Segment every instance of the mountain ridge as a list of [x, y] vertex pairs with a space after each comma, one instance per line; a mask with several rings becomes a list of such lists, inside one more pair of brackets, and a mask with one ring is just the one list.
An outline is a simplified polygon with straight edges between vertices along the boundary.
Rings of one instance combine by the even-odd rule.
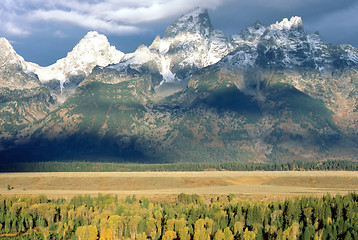
[[[34, 90], [1, 88], [3, 103], [0, 114], [6, 121], [1, 123], [0, 152], [2, 159], [33, 160], [68, 160], [82, 158], [118, 159], [118, 161], [162, 162], [185, 161], [286, 161], [312, 159], [319, 160], [341, 158], [354, 158], [358, 152], [358, 101], [358, 50], [348, 45], [330, 45], [324, 43], [318, 34], [309, 34], [305, 31], [301, 17], [294, 17], [266, 26], [259, 22], [228, 38], [222, 31], [213, 29], [207, 10], [198, 8], [184, 15], [167, 28], [163, 38], [157, 37], [150, 46], [141, 46], [133, 53], [123, 55], [104, 41], [108, 53], [115, 53], [106, 66], [89, 67], [78, 79], [64, 81], [64, 90], [70, 89], [61, 100], [63, 89], [58, 87], [61, 82], [42, 83], [35, 74], [23, 73], [23, 81], [38, 83]], [[10, 72], [2, 71], [3, 76], [14, 76], [23, 69], [14, 67]], [[17, 100], [9, 96], [15, 93], [25, 100]], [[92, 31], [89, 37], [104, 36]], [[71, 86], [65, 83], [74, 82]]]

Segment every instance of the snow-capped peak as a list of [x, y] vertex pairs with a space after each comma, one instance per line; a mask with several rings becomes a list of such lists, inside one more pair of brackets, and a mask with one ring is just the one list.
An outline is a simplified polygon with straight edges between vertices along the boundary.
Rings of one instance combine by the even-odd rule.
[[20, 67], [25, 71], [26, 71], [26, 64], [23, 58], [19, 55], [16, 52], [10, 43], [6, 38], [0, 38], [0, 67], [4, 66], [8, 64], [12, 64], [16, 65]]
[[190, 76], [196, 70], [218, 62], [220, 60], [232, 50], [232, 47], [223, 31], [214, 30], [210, 22], [210, 18], [206, 9], [197, 8], [180, 17], [171, 25], [167, 29], [163, 38], [157, 36], [151, 45], [138, 50], [134, 53], [128, 54], [124, 57], [120, 63], [109, 67], [125, 72], [129, 65], [131, 69], [135, 69], [141, 72], [141, 66], [150, 65], [157, 73], [161, 74], [163, 82], [170, 82], [183, 80]]
[[121, 51], [119, 51], [113, 46], [109, 44], [107, 37], [95, 31], [92, 31], [87, 33], [66, 57], [57, 61], [56, 63], [47, 67], [41, 67], [36, 64], [29, 63], [29, 69], [38, 75], [41, 82], [47, 82], [50, 80], [59, 80], [62, 88], [64, 83], [72, 77], [84, 77], [90, 74], [90, 73], [95, 66], [106, 66], [110, 64], [117, 63], [121, 60], [124, 55]]
[[278, 30], [289, 30], [293, 28], [298, 28], [303, 27], [303, 23], [301, 17], [295, 16], [293, 16], [289, 21], [288, 18], [284, 18], [281, 22], [277, 22], [274, 24], [270, 25], [270, 27], [269, 28], [273, 30], [273, 29]]
[[180, 17], [171, 25], [167, 28], [164, 38], [168, 38], [173, 37], [178, 34], [182, 32], [188, 32], [195, 33], [208, 37], [213, 28], [211, 24], [207, 9], [199, 8], [195, 8], [195, 9]]
[[36, 78], [32, 72], [28, 71], [27, 67], [27, 63], [25, 61], [21, 56], [17, 54], [15, 50], [7, 39], [3, 38], [0, 38], [0, 88], [19, 89], [28, 89], [35, 88], [40, 86], [40, 82]]
[[6, 38], [2, 37], [0, 39], [0, 45], [2, 49], [8, 48], [6, 49], [12, 49], [12, 47], [8, 40]]
[[[5, 64], [5, 61], [12, 61], [16, 59], [17, 57], [17, 55], [15, 51], [12, 46], [6, 38], [0, 38], [0, 51], [1, 49], [0, 55], [2, 62], [1, 60], [1, 64]], [[9, 59], [10, 58], [12, 59]]]
[[[76, 61], [80, 60], [83, 64], [87, 65], [91, 65], [96, 64], [91, 67], [91, 71], [95, 65], [103, 66], [107, 66], [109, 64], [116, 63], [120, 61], [124, 54], [116, 49], [115, 47], [110, 45], [106, 36], [99, 33], [95, 31], [90, 31], [92, 32], [87, 33], [83, 39], [76, 45], [72, 52], [69, 53], [66, 58], [71, 58], [68, 60], [72, 60]], [[86, 72], [86, 76], [87, 75], [91, 72]]]
[[84, 39], [97, 38], [103, 36], [105, 36], [100, 34], [96, 31], [91, 31], [87, 33], [83, 38]]

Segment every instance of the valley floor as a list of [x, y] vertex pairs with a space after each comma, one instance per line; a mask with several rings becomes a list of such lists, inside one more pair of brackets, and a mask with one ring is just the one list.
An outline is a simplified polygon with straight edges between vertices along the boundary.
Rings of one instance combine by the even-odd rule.
[[[72, 173], [68, 172], [56, 173], [0, 173], [0, 195], [44, 195], [55, 198], [60, 197], [70, 198], [78, 194], [95, 196], [99, 193], [106, 194], [116, 194], [123, 197], [130, 195], [144, 196], [161, 199], [170, 199], [170, 195], [176, 195], [181, 193], [207, 195], [208, 196], [230, 194], [238, 195], [246, 199], [268, 199], [280, 197], [284, 198], [302, 195], [321, 195], [325, 193], [342, 194], [352, 191], [358, 191], [358, 172], [332, 171], [283, 172], [266, 172], [262, 171], [244, 172], [218, 171], [208, 171], [204, 172], [101, 172], [97, 173], [91, 172]], [[8, 191], [8, 187], [14, 189]]]

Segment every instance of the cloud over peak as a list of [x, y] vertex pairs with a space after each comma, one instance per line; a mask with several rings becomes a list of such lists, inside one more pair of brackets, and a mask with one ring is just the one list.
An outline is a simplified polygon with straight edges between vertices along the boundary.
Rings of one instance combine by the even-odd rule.
[[[189, 10], [194, 6], [199, 6], [209, 8], [214, 8], [222, 4], [225, 0], [174, 0], [170, 1], [158, 0], [140, 0], [136, 1], [122, 0], [90, 0], [86, 1], [82, 0], [54, 0], [50, 1], [46, 0], [18, 0], [14, 1], [4, 0], [4, 4], [0, 8], [0, 12], [7, 12], [0, 15], [0, 21], [7, 23], [9, 27], [2, 30], [9, 34], [18, 35], [25, 35], [31, 33], [31, 28], [37, 23], [52, 22], [69, 26], [75, 26], [90, 30], [96, 30], [107, 33], [118, 34], [129, 34], [143, 31], [145, 29], [139, 25], [141, 24], [158, 21], [172, 16], [179, 15]], [[18, 24], [25, 20], [25, 25]], [[26, 30], [19, 27], [23, 26]]]

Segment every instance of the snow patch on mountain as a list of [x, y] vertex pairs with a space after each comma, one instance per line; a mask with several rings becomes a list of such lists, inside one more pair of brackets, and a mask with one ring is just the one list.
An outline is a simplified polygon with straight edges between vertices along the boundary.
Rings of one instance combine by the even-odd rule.
[[165, 57], [166, 56], [161, 56], [161, 70], [160, 72], [163, 77], [163, 80], [166, 82], [174, 82], [176, 79], [175, 75], [170, 69], [170, 65], [171, 61], [170, 59]]
[[119, 71], [126, 71], [127, 67], [140, 71], [140, 65], [151, 63], [155, 65], [162, 77], [164, 82], [181, 81], [191, 75], [194, 70], [199, 69], [218, 62], [233, 49], [233, 48], [223, 32], [218, 30], [214, 30], [211, 24], [209, 16], [206, 9], [197, 8], [193, 10], [177, 19], [173, 24], [168, 27], [163, 38], [157, 36], [153, 42], [149, 47], [142, 46], [133, 53], [126, 55], [120, 63], [108, 67], [113, 68]]
[[167, 40], [163, 40], [159, 38], [160, 39], [156, 39], [159, 41], [158, 50], [159, 50], [160, 64], [160, 73], [163, 77], [163, 81], [166, 82], [173, 82], [176, 80], [177, 80], [175, 75], [171, 70], [171, 62], [172, 60], [167, 54], [169, 50], [171, 43], [171, 42]]
[[340, 47], [344, 52], [344, 54], [342, 54], [341, 59], [347, 61], [349, 65], [350, 64], [358, 65], [358, 49], [353, 47], [350, 45], [349, 45], [343, 44], [345, 45], [340, 45]]
[[315, 68], [321, 72], [325, 71], [327, 67], [327, 65], [331, 64], [330, 55], [327, 45], [323, 43], [320, 35], [317, 31], [316, 33], [308, 35], [307, 36], [307, 42], [310, 48], [311, 55], [314, 62]]

